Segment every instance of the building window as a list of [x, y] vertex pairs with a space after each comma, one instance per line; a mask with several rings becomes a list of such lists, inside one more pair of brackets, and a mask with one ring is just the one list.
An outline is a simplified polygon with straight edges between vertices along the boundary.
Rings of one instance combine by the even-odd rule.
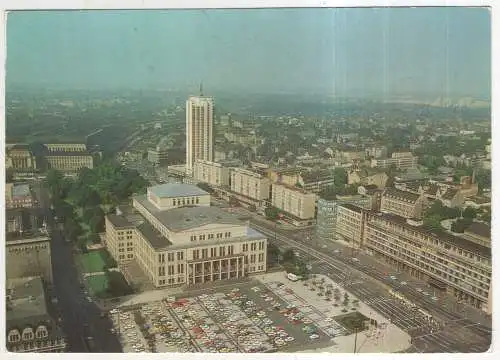
[[213, 239], [214, 238], [214, 234], [208, 234], [208, 239]]
[[175, 274], [174, 273], [174, 269], [175, 270], [173, 265], [169, 265], [167, 271], [168, 269], [168, 273], [166, 274], [171, 275]]
[[186, 204], [189, 205], [190, 203], [190, 199], [188, 199], [190, 198], [186, 199]]
[[199, 204], [199, 199], [197, 196], [196, 200], [196, 204]]
[[208, 249], [202, 249], [202, 259], [204, 259], [208, 258]]
[[128, 254], [127, 257], [128, 258], [130, 259], [133, 258], [133, 254]]
[[181, 252], [177, 252], [177, 260], [183, 260], [183, 254], [185, 253]]
[[223, 246], [219, 247], [219, 256], [225, 256], [225, 248], [226, 247]]
[[162, 266], [158, 268], [158, 276], [165, 276], [165, 268], [166, 267]]
[[199, 258], [199, 250], [193, 250], [192, 255], [194, 260], [200, 259]]
[[257, 248], [257, 244], [255, 243], [251, 243], [251, 251], [255, 251]]
[[210, 251], [211, 257], [215, 257], [216, 255], [216, 248], [211, 248], [211, 253]]
[[234, 245], [229, 245], [228, 248], [228, 255], [233, 255], [234, 251]]
[[175, 260], [175, 256], [174, 258], [175, 254], [173, 253], [168, 253], [168, 262], [171, 262]]

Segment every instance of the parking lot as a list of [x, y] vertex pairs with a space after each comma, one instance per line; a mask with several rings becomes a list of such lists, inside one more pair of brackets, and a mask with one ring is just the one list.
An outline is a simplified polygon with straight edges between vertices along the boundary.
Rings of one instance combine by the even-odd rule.
[[320, 351], [343, 352], [352, 352], [354, 341], [353, 329], [348, 328], [339, 318], [352, 315], [372, 319], [376, 325], [369, 325], [357, 335], [359, 352], [390, 352], [402, 350], [409, 342], [409, 337], [395, 326], [353, 296], [348, 294], [329, 279], [318, 277], [305, 283], [301, 281], [291, 283], [283, 273], [262, 275], [255, 280], [222, 290], [213, 289], [180, 296], [166, 295], [163, 300], [139, 305], [136, 310], [115, 309], [111, 315], [125, 352], [276, 352]]

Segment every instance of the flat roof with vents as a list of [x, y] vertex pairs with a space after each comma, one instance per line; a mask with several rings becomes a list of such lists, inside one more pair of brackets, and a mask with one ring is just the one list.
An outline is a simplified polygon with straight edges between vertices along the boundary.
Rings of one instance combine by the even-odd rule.
[[155, 195], [160, 198], [182, 197], [195, 196], [200, 196], [209, 195], [209, 193], [205, 191], [194, 185], [188, 184], [165, 183], [167, 184], [162, 184], [151, 187], [148, 190]]

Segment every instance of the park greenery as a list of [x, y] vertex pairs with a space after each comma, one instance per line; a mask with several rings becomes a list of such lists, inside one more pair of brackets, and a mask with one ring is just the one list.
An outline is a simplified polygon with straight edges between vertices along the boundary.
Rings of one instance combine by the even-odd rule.
[[[105, 220], [105, 214], [115, 208], [119, 203], [127, 200], [131, 195], [145, 192], [148, 184], [136, 171], [127, 169], [111, 161], [102, 163], [93, 169], [83, 168], [75, 178], [64, 177], [61, 173], [55, 170], [50, 170], [47, 174], [45, 183], [51, 198], [51, 206], [55, 221], [62, 225], [65, 237], [84, 253], [88, 252], [88, 245], [99, 243], [100, 239], [99, 233], [104, 232]], [[117, 266], [116, 262], [107, 252], [104, 271], [108, 279], [108, 296], [118, 293], [122, 294], [126, 291], [122, 275], [113, 271], [107, 271]]]

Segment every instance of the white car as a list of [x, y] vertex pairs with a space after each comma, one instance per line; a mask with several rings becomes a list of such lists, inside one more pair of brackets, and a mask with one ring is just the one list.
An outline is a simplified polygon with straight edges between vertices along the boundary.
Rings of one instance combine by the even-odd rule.
[[421, 288], [417, 288], [416, 291], [420, 293], [423, 291]]
[[427, 296], [431, 295], [427, 292], [423, 292], [423, 295]]
[[93, 302], [92, 298], [88, 296], [87, 295], [86, 300], [89, 302]]
[[434, 296], [432, 298], [433, 301], [438, 301], [438, 298]]
[[404, 286], [405, 285], [407, 285], [407, 282], [404, 281], [403, 280], [400, 284]]
[[392, 276], [391, 274], [390, 279], [395, 280], [397, 280], [397, 277], [393, 275]]

